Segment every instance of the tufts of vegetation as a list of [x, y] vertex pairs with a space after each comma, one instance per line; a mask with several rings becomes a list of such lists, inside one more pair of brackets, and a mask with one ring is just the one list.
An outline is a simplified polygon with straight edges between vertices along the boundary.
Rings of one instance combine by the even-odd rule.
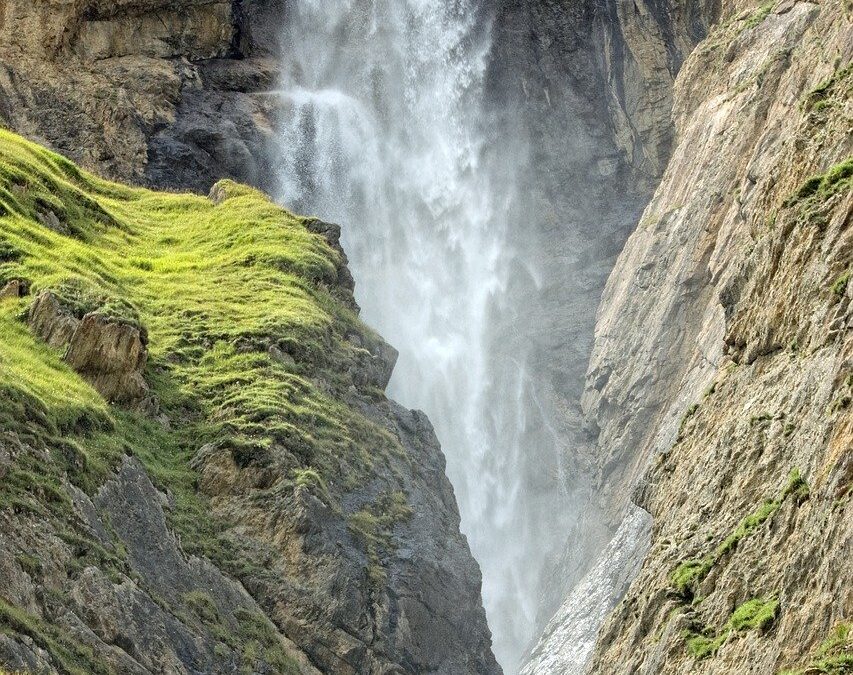
[[792, 497], [798, 505], [809, 497], [809, 486], [800, 474], [799, 470], [795, 468], [790, 472], [785, 486], [777, 498], [767, 500], [754, 512], [741, 520], [737, 527], [709, 554], [699, 559], [690, 559], [679, 564], [670, 575], [670, 582], [679, 595], [687, 599], [692, 598], [698, 586], [718, 562], [727, 554], [735, 549], [740, 541], [749, 536], [776, 513], [787, 498]]
[[771, 627], [778, 615], [779, 603], [775, 598], [755, 598], [744, 603], [736, 608], [721, 631], [717, 632], [705, 630], [699, 632], [687, 631], [684, 635], [688, 652], [694, 659], [701, 660], [715, 655], [721, 646], [739, 632], [754, 630], [764, 631]]
[[849, 269], [848, 271], [839, 276], [834, 282], [831, 287], [831, 291], [834, 297], [841, 298], [845, 293], [849, 283], [850, 273]]
[[853, 75], [853, 65], [849, 65], [844, 68], [835, 71], [832, 76], [821, 82], [804, 97], [802, 104], [805, 111], [819, 112], [832, 105], [834, 98], [844, 99], [850, 95], [853, 84], [850, 80], [850, 76]]
[[743, 30], [751, 29], [754, 28], [763, 22], [771, 12], [775, 4], [775, 0], [770, 0], [764, 3], [745, 19], [743, 26]]
[[681, 437], [683, 433], [688, 422], [695, 416], [698, 411], [700, 407], [698, 403], [694, 403], [687, 408], [680, 421], [679, 425], [679, 429], [678, 436]]
[[219, 614], [215, 603], [209, 594], [203, 591], [195, 590], [184, 594], [183, 597], [184, 602], [197, 617], [205, 624], [216, 624], [219, 620]]
[[787, 483], [783, 491], [781, 499], [784, 500], [789, 497], [793, 497], [797, 505], [801, 504], [810, 496], [810, 489], [808, 484], [801, 474], [798, 468], [794, 468], [789, 474]]
[[62, 671], [68, 675], [110, 675], [112, 671], [94, 657], [92, 649], [69, 637], [67, 632], [45, 623], [40, 619], [10, 604], [0, 597], [0, 634], [8, 631], [29, 637], [42, 649], [50, 653]]
[[[0, 486], [0, 511], [47, 516], [76, 557], [68, 573], [74, 576], [85, 564], [96, 564], [116, 578], [129, 572], [121, 552], [107, 550], [88, 535], [74, 518], [65, 478], [91, 495], [129, 453], [139, 459], [159, 489], [168, 491], [174, 503], [167, 516], [187, 552], [205, 556], [235, 574], [248, 568], [213, 517], [207, 498], [198, 492], [198, 476], [190, 463], [202, 445], [213, 443], [230, 451], [237, 465], [265, 467], [276, 461], [281, 487], [310, 486], [328, 499], [329, 478], [346, 485], [366, 480], [376, 463], [404, 452], [398, 439], [343, 402], [355, 379], [365, 351], [375, 354], [380, 338], [361, 323], [336, 286], [341, 258], [322, 236], [308, 231], [305, 220], [282, 209], [258, 191], [226, 181], [219, 185], [215, 201], [195, 195], [161, 193], [113, 184], [79, 170], [70, 161], [0, 129], [0, 279], [25, 279], [32, 295], [49, 289], [67, 310], [77, 316], [94, 311], [139, 327], [148, 337], [149, 358], [145, 375], [159, 401], [164, 424], [138, 412], [113, 408], [54, 351], [33, 337], [24, 322], [31, 297], [0, 300], [0, 430], [18, 438], [31, 450], [18, 454]], [[6, 607], [5, 629], [29, 634], [69, 672], [101, 672], [40, 623]], [[378, 526], [359, 528], [384, 541], [391, 524], [409, 507], [395, 497], [372, 510]], [[184, 597], [184, 605], [202, 621], [212, 621], [213, 609], [201, 596]], [[249, 643], [264, 653], [274, 650], [270, 639], [257, 637]], [[35, 572], [37, 562], [25, 559], [20, 565]], [[348, 336], [359, 335], [359, 347]]]
[[275, 628], [271, 622], [264, 615], [245, 609], [240, 609], [235, 612], [235, 617], [238, 622], [238, 632], [244, 664], [244, 668], [240, 670], [250, 675], [255, 672], [255, 664], [261, 658], [274, 669], [274, 672], [284, 675], [297, 675], [302, 671], [298, 663], [286, 653]]
[[741, 605], [734, 611], [729, 620], [728, 625], [731, 629], [738, 631], [757, 630], [765, 630], [773, 624], [778, 614], [779, 602], [774, 598], [757, 598], [748, 601]]
[[815, 201], [823, 201], [843, 190], [850, 188], [853, 183], [853, 157], [831, 167], [822, 174], [815, 175], [806, 180], [797, 191], [784, 202], [784, 206], [789, 207], [808, 200]]
[[842, 622], [836, 625], [812, 656], [808, 663], [804, 666], [780, 671], [778, 675], [841, 675], [853, 672], [853, 623]]
[[384, 570], [380, 563], [381, 552], [393, 549], [393, 531], [395, 526], [410, 519], [414, 513], [407, 503], [406, 495], [399, 491], [384, 494], [371, 506], [362, 508], [350, 516], [348, 520], [349, 528], [362, 542], [367, 552], [370, 563], [368, 575], [372, 582], [378, 584], [384, 581]]

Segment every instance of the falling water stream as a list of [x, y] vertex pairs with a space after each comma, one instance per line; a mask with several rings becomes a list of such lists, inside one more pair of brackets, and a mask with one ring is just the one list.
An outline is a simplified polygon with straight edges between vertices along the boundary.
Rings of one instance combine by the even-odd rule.
[[514, 173], [525, 152], [518, 138], [491, 139], [483, 110], [485, 73], [490, 45], [487, 20], [471, 0], [291, 0], [285, 30], [281, 98], [279, 198], [293, 209], [341, 224], [365, 320], [379, 330], [401, 355], [388, 393], [405, 405], [428, 412], [448, 459], [448, 473], [459, 501], [463, 530], [483, 571], [483, 595], [497, 657], [508, 673], [516, 672], [524, 650], [534, 637], [537, 603], [546, 566], [564, 544], [564, 497], [559, 473], [558, 448], [527, 363], [525, 334], [536, 327], [518, 325], [516, 300], [507, 292], [518, 269], [535, 279], [537, 265], [511, 246], [518, 196]]

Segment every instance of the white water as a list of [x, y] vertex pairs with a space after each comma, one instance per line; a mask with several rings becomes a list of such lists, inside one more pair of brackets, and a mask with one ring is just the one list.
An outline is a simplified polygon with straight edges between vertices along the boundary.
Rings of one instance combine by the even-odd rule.
[[295, 210], [341, 224], [364, 318], [402, 352], [388, 393], [405, 405], [425, 410], [437, 428], [462, 514], [462, 527], [484, 574], [483, 595], [497, 657], [508, 673], [516, 672], [524, 649], [534, 637], [536, 608], [545, 565], [562, 546], [566, 513], [555, 440], [528, 372], [524, 345], [536, 327], [515, 324], [515, 308], [507, 290], [515, 273], [536, 276], [535, 261], [525, 260], [508, 245], [516, 221], [511, 215], [517, 206], [514, 174], [524, 160], [523, 146], [514, 138], [489, 139], [482, 110], [489, 31], [479, 24], [473, 0], [293, 0], [287, 17], [283, 59], [280, 200]]

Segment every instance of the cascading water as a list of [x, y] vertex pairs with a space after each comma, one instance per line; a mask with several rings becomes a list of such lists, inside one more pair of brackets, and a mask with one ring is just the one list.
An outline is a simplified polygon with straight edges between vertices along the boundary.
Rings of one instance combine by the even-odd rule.
[[508, 673], [515, 671], [535, 632], [537, 604], [545, 566], [564, 545], [566, 498], [560, 480], [557, 444], [526, 368], [525, 335], [534, 328], [518, 325], [509, 292], [514, 274], [535, 275], [535, 266], [510, 244], [517, 206], [514, 173], [523, 160], [523, 147], [515, 138], [490, 139], [482, 111], [489, 29], [478, 7], [467, 0], [291, 0], [285, 27], [280, 131], [281, 155], [279, 199], [293, 209], [341, 223], [364, 318], [402, 352], [389, 392], [403, 404], [425, 410], [433, 421], [448, 460], [448, 472], [459, 500], [463, 528], [484, 574], [483, 598], [494, 639], [495, 654]]

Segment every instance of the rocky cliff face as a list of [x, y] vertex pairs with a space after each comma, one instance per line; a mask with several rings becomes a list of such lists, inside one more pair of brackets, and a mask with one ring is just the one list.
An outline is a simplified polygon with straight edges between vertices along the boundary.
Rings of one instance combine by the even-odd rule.
[[673, 92], [674, 150], [663, 179], [610, 276], [600, 309], [583, 408], [600, 429], [601, 481], [616, 495], [636, 486], [634, 500], [654, 517], [650, 549], [640, 573], [602, 633], [590, 672], [677, 673], [774, 672], [841, 672], [850, 661], [849, 622], [851, 610], [851, 455], [851, 295], [847, 281], [851, 268], [851, 68], [853, 25], [843, 3], [771, 2], [758, 7], [723, 6], [720, 22], [684, 63]]
[[[849, 554], [849, 530], [783, 532], [736, 561], [716, 596], [704, 601], [713, 585], [696, 592], [700, 609], [692, 609], [670, 578], [678, 562], [705, 561], [750, 512], [743, 501], [753, 498], [755, 512], [768, 500], [783, 510], [800, 499], [780, 499], [793, 469], [821, 475], [823, 507], [815, 507], [810, 527], [844, 517], [837, 495], [846, 495], [846, 453], [851, 445], [845, 378], [849, 371], [849, 322], [844, 293], [849, 263], [849, 185], [845, 178], [850, 139], [850, 22], [843, 6], [780, 3], [747, 9], [716, 3], [608, 3], [604, 6], [507, 2], [498, 13], [501, 35], [495, 80], [500, 103], [525, 113], [533, 155], [531, 192], [554, 214], [550, 229], [539, 223], [548, 279], [556, 288], [537, 307], [536, 325], [545, 325], [541, 369], [549, 374], [569, 451], [580, 475], [590, 475], [587, 512], [541, 606], [555, 611], [524, 672], [580, 672], [588, 658], [598, 605], [616, 603], [646, 552], [648, 535], [634, 505], [626, 505], [630, 497], [654, 516], [651, 554], [627, 599], [601, 636], [592, 672], [737, 672], [757, 642], [767, 651], [753, 660], [759, 673], [799, 662], [852, 610], [841, 559]], [[803, 588], [770, 588], [773, 575], [795, 559], [804, 571], [814, 564], [829, 570], [816, 627], [799, 612], [764, 644], [751, 632], [740, 648], [732, 647], [725, 663], [692, 659], [689, 638], [737, 642], [745, 633], [728, 622], [740, 603], [750, 611], [784, 595], [789, 607], [802, 603]], [[678, 459], [684, 477], [673, 484], [673, 467], [694, 415], [716, 401], [702, 396], [730, 372], [743, 373], [742, 390], [725, 399], [731, 419], [773, 426], [778, 437], [756, 440], [743, 430], [723, 432], [720, 417], [710, 418], [690, 452]], [[830, 171], [823, 188], [793, 212], [791, 198], [810, 175]], [[768, 354], [787, 359], [786, 339], [800, 356], [759, 380], [754, 370]], [[831, 234], [798, 234], [791, 223], [816, 218], [838, 226]], [[806, 360], [800, 346], [809, 331], [829, 359]], [[595, 343], [584, 386], [577, 379], [595, 322]], [[782, 420], [781, 414], [821, 420], [799, 440], [794, 432], [805, 423]], [[765, 404], [776, 386], [787, 402], [774, 401], [773, 412], [744, 412]], [[587, 311], [613, 267], [596, 320]], [[738, 356], [745, 349], [747, 369], [731, 370]], [[787, 538], [786, 548], [765, 561], [760, 552], [778, 549]], [[637, 227], [617, 261], [610, 256]], [[745, 572], [760, 565], [769, 569], [763, 576]], [[801, 537], [813, 540], [800, 558]], [[827, 655], [845, 648], [837, 637]], [[610, 546], [592, 561], [614, 532]], [[774, 443], [777, 457], [763, 448]]]
[[272, 170], [268, 148], [271, 108], [264, 93], [276, 82], [277, 33], [284, 2], [273, 0], [125, 0], [121, 2], [65, 0], [52, 3], [8, 0], [0, 8], [0, 123], [59, 150], [72, 159], [111, 178], [167, 188], [188, 187], [205, 193], [216, 180], [228, 176], [269, 189]]
[[[673, 130], [670, 118], [675, 77], [688, 53], [705, 36], [719, 9], [716, 2], [666, 3], [622, 2], [595, 3], [525, 2], [506, 0], [494, 12], [495, 37], [490, 70], [490, 93], [499, 128], [512, 129], [503, 135], [525, 138], [528, 151], [521, 223], [514, 243], [536, 272], [537, 283], [518, 283], [520, 325], [537, 327], [523, 335], [534, 342], [534, 365], [547, 397], [546, 405], [558, 431], [576, 518], [565, 549], [541, 595], [539, 622], [547, 641], [559, 623], [554, 614], [617, 531], [628, 493], [616, 493], [600, 474], [614, 469], [601, 460], [596, 419], [584, 414], [581, 404], [600, 297], [618, 256], [661, 177], [671, 151]], [[591, 645], [598, 627], [594, 621], [575, 622], [579, 643]], [[611, 607], [623, 590], [619, 583], [595, 596]], [[613, 570], [613, 579], [621, 578], [623, 562], [600, 566]], [[580, 616], [585, 610], [575, 606], [559, 610], [567, 616]], [[534, 658], [531, 673], [546, 666]], [[596, 600], [586, 609], [597, 614]], [[557, 661], [555, 673], [568, 666]], [[626, 538], [641, 539], [639, 530]], [[540, 643], [537, 654], [548, 649]], [[603, 577], [595, 583], [609, 585]]]

